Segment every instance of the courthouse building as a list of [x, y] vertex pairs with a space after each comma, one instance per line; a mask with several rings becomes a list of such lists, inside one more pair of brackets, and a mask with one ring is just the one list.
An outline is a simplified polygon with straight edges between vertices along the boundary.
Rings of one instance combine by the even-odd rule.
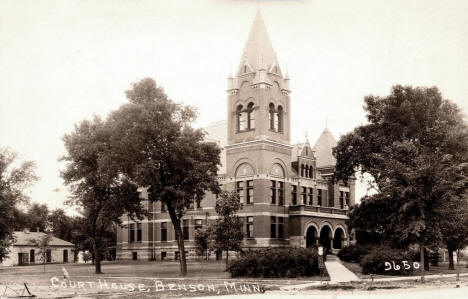
[[[307, 140], [300, 144], [290, 144], [291, 107], [288, 75], [281, 70], [260, 13], [257, 13], [236, 73], [228, 78], [227, 98], [228, 112], [226, 121], [216, 123], [206, 128], [208, 133], [207, 140], [216, 141], [223, 150], [221, 156], [222, 165], [219, 170], [218, 180], [223, 190], [237, 190], [243, 205], [238, 214], [242, 219], [244, 232], [243, 249], [273, 247], [309, 247], [319, 244], [334, 252], [350, 242], [350, 234], [345, 223], [349, 206], [354, 205], [355, 185], [353, 177], [347, 182], [332, 183], [332, 177], [336, 161], [331, 153], [336, 141], [327, 127], [312, 147]], [[173, 228], [168, 213], [160, 202], [153, 203], [146, 201], [145, 203], [151, 214], [150, 218], [137, 222], [124, 218], [124, 227], [118, 229], [117, 242], [117, 259], [178, 259], [179, 254]], [[213, 222], [217, 217], [215, 210], [216, 195], [207, 193], [202, 201], [194, 204], [183, 217], [182, 226], [188, 258], [195, 256], [194, 241], [195, 231]], [[142, 190], [143, 199], [147, 196]]]

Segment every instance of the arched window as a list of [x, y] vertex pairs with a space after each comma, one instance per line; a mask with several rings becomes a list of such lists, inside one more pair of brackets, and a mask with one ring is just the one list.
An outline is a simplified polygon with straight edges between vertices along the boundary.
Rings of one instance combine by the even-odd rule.
[[273, 103], [270, 103], [269, 106], [269, 116], [270, 126], [270, 130], [273, 130], [274, 132], [275, 116], [275, 107]]
[[305, 177], [309, 177], [309, 167], [307, 164], [305, 167]]
[[237, 108], [237, 130], [239, 132], [245, 131], [247, 128], [247, 113], [243, 110], [243, 106], [241, 105], [240, 104]]
[[303, 178], [304, 174], [304, 166], [305, 165], [301, 164], [301, 175]]
[[277, 132], [283, 132], [283, 110], [282, 106], [278, 106], [278, 109], [276, 114], [277, 118]]
[[313, 178], [313, 168], [314, 167], [310, 166], [309, 171], [309, 178]]
[[253, 130], [255, 129], [255, 125], [254, 108], [254, 102], [253, 104], [252, 102], [248, 104], [247, 110], [247, 114], [248, 124], [247, 126], [249, 130]]

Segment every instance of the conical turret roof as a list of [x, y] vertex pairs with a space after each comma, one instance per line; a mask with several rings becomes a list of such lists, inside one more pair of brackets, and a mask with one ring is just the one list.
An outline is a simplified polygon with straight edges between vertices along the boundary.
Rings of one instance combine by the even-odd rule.
[[238, 70], [238, 74], [242, 73], [242, 69], [244, 65], [246, 59], [255, 73], [260, 69], [268, 69], [276, 60], [276, 55], [274, 51], [264, 22], [261, 14], [260, 10], [258, 10], [249, 34], [249, 36], [246, 44], [244, 50]]
[[337, 146], [337, 142], [331, 132], [326, 127], [315, 144], [313, 148], [315, 152], [317, 167], [321, 168], [322, 167], [332, 167], [336, 165], [336, 160], [332, 153], [332, 149]]

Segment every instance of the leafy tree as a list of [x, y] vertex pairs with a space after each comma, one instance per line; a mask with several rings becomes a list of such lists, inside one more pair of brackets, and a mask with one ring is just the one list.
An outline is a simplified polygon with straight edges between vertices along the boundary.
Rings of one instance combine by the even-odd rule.
[[24, 162], [18, 166], [16, 162], [16, 154], [8, 150], [0, 148], [0, 261], [6, 257], [8, 253], [8, 248], [12, 240], [13, 235], [12, 233], [15, 228], [15, 221], [17, 216], [20, 212], [17, 207], [19, 204], [27, 201], [27, 197], [24, 191], [33, 182], [37, 179], [34, 173], [34, 162]]
[[30, 241], [31, 246], [38, 248], [38, 254], [40, 258], [40, 259], [43, 263], [43, 271], [45, 274], [45, 266], [47, 262], [47, 258], [48, 252], [52, 251], [51, 250], [50, 243], [51, 242], [53, 238], [52, 234], [48, 233], [47, 233], [37, 239], [34, 239]]
[[175, 103], [170, 100], [161, 88], [157, 87], [153, 79], [148, 78], [133, 84], [133, 88], [125, 93], [129, 102], [110, 115], [109, 120], [113, 133], [112, 143], [115, 149], [115, 155], [114, 160], [119, 161], [123, 173], [140, 186], [149, 188], [149, 200], [153, 202], [160, 201], [166, 205], [172, 223], [174, 228], [180, 254], [180, 267], [182, 275], [186, 275], [187, 269], [184, 242], [180, 221], [186, 210], [194, 201], [201, 200], [206, 191], [218, 192], [217, 175], [217, 168], [220, 161], [220, 149], [213, 143], [204, 142], [204, 131], [196, 130], [190, 126], [196, 115], [195, 110], [191, 107]]
[[96, 117], [91, 121], [85, 120], [75, 127], [75, 131], [63, 137], [68, 154], [61, 159], [67, 162], [66, 169], [60, 174], [73, 195], [67, 204], [79, 206], [84, 221], [85, 231], [92, 242], [93, 252], [95, 259], [95, 274], [102, 274], [100, 261], [103, 254], [102, 250], [105, 245], [105, 235], [113, 222], [120, 223], [120, 218], [125, 212], [132, 216], [141, 217], [142, 209], [137, 188], [130, 180], [119, 172], [117, 162], [113, 160], [110, 151], [110, 133], [106, 124]]
[[241, 207], [239, 196], [237, 192], [232, 192], [222, 191], [217, 199], [215, 209], [220, 218], [216, 219], [213, 229], [214, 239], [214, 243], [213, 245], [216, 250], [222, 251], [226, 251], [226, 265], [228, 265], [228, 261], [229, 251], [241, 251], [241, 246], [243, 238], [242, 225], [242, 221], [236, 214]]
[[455, 270], [454, 265], [453, 254], [458, 250], [465, 248], [468, 244], [468, 199], [466, 198], [454, 198], [451, 200], [444, 203], [450, 217], [443, 218], [441, 222], [442, 239], [448, 251], [449, 259], [449, 270]]
[[[424, 264], [424, 251], [427, 245], [435, 243], [441, 238], [441, 219], [450, 218], [443, 204], [455, 197], [461, 197], [466, 191], [468, 185], [467, 170], [468, 131], [460, 112], [456, 105], [442, 98], [437, 88], [418, 88], [395, 86], [388, 97], [369, 96], [365, 98], [365, 108], [369, 124], [356, 127], [354, 131], [343, 136], [334, 151], [337, 161], [335, 178], [345, 180], [356, 171], [370, 174], [374, 182], [374, 186], [379, 194], [379, 200], [386, 201], [385, 205], [391, 213], [381, 219], [386, 231], [391, 232], [397, 242], [401, 244], [419, 243], [421, 252], [421, 264]], [[421, 276], [424, 281], [424, 267], [421, 267]]]
[[47, 205], [45, 204], [33, 203], [28, 209], [26, 214], [27, 218], [27, 227], [32, 231], [40, 231], [44, 232], [49, 227], [48, 222], [49, 210]]
[[199, 229], [195, 232], [194, 241], [197, 255], [205, 257], [206, 260], [208, 260], [209, 252], [211, 248], [212, 234], [210, 227], [206, 228]]

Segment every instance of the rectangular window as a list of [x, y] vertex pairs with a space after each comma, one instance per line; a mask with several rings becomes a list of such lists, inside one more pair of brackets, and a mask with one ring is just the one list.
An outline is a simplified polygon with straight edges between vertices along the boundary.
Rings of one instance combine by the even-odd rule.
[[345, 192], [345, 199], [346, 207], [350, 208], [349, 207], [350, 199], [350, 192]]
[[195, 230], [202, 229], [203, 225], [203, 220], [201, 219], [196, 219], [195, 222]]
[[282, 206], [283, 204], [284, 206], [284, 182], [278, 182], [278, 187], [279, 185], [278, 192], [278, 204]]
[[246, 234], [247, 238], [253, 238], [253, 228], [254, 230], [253, 216], [250, 216], [246, 217]]
[[297, 187], [296, 185], [292, 185], [292, 205], [297, 205]]
[[136, 252], [132, 252], [132, 260], [138, 260], [138, 253]]
[[183, 222], [183, 236], [184, 240], [189, 240], [189, 221], [188, 219], [184, 219]]
[[248, 182], [247, 180], [247, 194], [246, 203], [248, 204], [253, 203], [254, 188], [253, 187], [253, 180], [249, 180]]
[[318, 204], [320, 206], [322, 206], [322, 189], [318, 189], [318, 196], [317, 194]]
[[46, 261], [47, 263], [51, 263], [52, 261], [51, 249], [47, 249], [46, 252]]
[[162, 253], [161, 251], [161, 260], [165, 260], [166, 256], [167, 256], [167, 252], [163, 251]]
[[141, 223], [137, 223], [137, 242], [141, 242], [142, 240], [142, 225]]
[[284, 237], [284, 217], [278, 217], [278, 238], [283, 239]]
[[175, 252], [174, 256], [175, 260], [179, 260], [180, 256], [180, 255], [179, 251], [175, 251]]
[[167, 222], [161, 222], [161, 241], [167, 241]]
[[313, 205], [313, 188], [309, 188], [309, 195], [308, 193], [309, 199], [309, 205]]
[[165, 203], [163, 202], [161, 202], [161, 212], [166, 212], [167, 211], [167, 207]]
[[271, 218], [270, 231], [270, 238], [276, 238], [276, 217], [274, 216], [269, 217]]
[[237, 191], [237, 192], [239, 196], [241, 205], [243, 202], [244, 204], [244, 182], [242, 181], [240, 181], [236, 183]]
[[340, 191], [340, 200], [339, 198], [340, 202], [340, 208], [343, 209], [344, 209], [344, 192], [342, 191]]
[[307, 189], [306, 187], [302, 187], [302, 204], [305, 204], [303, 205], [307, 204]]
[[271, 181], [271, 204], [276, 204], [276, 181]]
[[129, 243], [131, 243], [135, 241], [135, 227], [134, 223], [131, 223], [129, 226]]

